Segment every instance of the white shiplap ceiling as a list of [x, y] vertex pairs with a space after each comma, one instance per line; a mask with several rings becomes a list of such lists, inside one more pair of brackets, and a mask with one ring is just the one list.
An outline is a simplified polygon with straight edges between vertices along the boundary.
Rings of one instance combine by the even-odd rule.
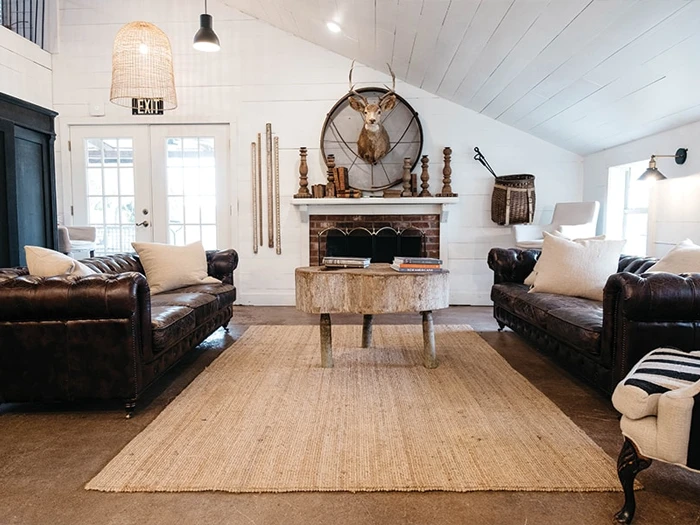
[[[227, 4], [276, 27], [381, 71], [388, 61], [399, 79], [572, 151], [585, 155], [700, 119], [700, 0], [225, 0]], [[333, 35], [325, 26], [332, 19], [342, 25], [343, 33]]]

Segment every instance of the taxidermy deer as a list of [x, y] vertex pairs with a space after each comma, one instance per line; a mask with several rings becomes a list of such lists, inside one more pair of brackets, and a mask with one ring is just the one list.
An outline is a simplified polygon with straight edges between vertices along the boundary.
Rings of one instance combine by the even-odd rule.
[[364, 123], [357, 141], [359, 157], [371, 164], [375, 164], [389, 152], [390, 148], [389, 136], [381, 121], [382, 113], [392, 109], [396, 106], [395, 83], [395, 74], [387, 63], [392, 77], [392, 88], [386, 93], [380, 97], [377, 103], [369, 103], [368, 99], [355, 91], [352, 81], [352, 76], [354, 65], [354, 60], [349, 73], [350, 96], [348, 100], [352, 109], [363, 115]]

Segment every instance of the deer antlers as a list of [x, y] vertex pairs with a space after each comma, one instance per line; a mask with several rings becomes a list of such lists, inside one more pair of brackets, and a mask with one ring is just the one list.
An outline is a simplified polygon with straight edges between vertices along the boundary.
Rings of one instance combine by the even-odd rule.
[[[369, 104], [367, 98], [357, 92], [353, 83], [352, 82], [352, 75], [353, 73], [355, 60], [353, 60], [351, 66], [349, 73], [349, 92], [358, 97], [361, 98], [365, 105]], [[388, 88], [388, 86], [384, 85], [389, 91], [380, 97], [379, 102], [380, 102], [389, 96], [395, 94], [395, 87], [396, 79], [395, 74], [392, 69], [389, 63], [386, 64], [392, 77], [392, 88]]]

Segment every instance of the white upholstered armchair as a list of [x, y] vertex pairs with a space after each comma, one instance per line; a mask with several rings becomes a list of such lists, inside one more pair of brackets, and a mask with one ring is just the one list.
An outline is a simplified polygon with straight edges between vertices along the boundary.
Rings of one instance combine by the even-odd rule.
[[94, 257], [94, 253], [96, 248], [96, 228], [87, 226], [81, 226], [83, 227], [58, 225], [58, 251], [65, 254], [73, 256], [77, 252], [89, 252], [90, 257]]
[[526, 249], [542, 247], [544, 232], [550, 233], [557, 230], [570, 239], [592, 237], [596, 235], [596, 228], [600, 205], [598, 201], [585, 202], [556, 203], [551, 223], [547, 225], [524, 224], [512, 226], [515, 237], [515, 243], [517, 247]]

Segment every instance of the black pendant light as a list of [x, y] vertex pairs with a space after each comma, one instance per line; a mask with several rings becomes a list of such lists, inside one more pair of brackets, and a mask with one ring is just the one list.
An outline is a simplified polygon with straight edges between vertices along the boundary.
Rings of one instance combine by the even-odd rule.
[[193, 42], [193, 46], [196, 50], [208, 52], [220, 51], [220, 45], [218, 37], [213, 29], [213, 20], [211, 15], [207, 14], [207, 0], [205, 0], [205, 13], [200, 15], [200, 27], [195, 36]]

